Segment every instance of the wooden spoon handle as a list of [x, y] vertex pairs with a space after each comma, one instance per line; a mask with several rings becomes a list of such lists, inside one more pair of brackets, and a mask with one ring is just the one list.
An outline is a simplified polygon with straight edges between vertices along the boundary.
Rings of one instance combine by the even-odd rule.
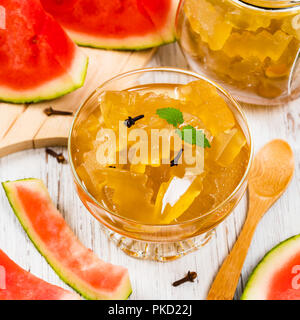
[[261, 216], [266, 209], [268, 203], [259, 203], [259, 204], [255, 201], [257, 205], [253, 205], [249, 210], [245, 223], [236, 243], [235, 244], [232, 250], [225, 260], [215, 279], [207, 296], [207, 300], [232, 300], [237, 286], [242, 268], [255, 231], [256, 227], [260, 220]]

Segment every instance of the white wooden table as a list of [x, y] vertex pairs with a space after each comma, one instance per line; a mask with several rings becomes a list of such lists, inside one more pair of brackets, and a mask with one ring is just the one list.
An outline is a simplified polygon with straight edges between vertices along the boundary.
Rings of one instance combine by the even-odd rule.
[[[202, 249], [173, 262], [161, 263], [137, 260], [129, 257], [111, 243], [100, 229], [99, 224], [85, 209], [76, 195], [69, 166], [58, 164], [56, 160], [47, 156], [44, 149], [21, 152], [0, 159], [0, 181], [19, 179], [29, 177], [43, 178], [53, 199], [69, 224], [84, 245], [95, 251], [98, 256], [107, 261], [128, 267], [132, 281], [133, 291], [131, 299], [205, 299], [210, 285], [220, 265], [235, 241], [245, 217], [247, 205], [246, 195], [232, 215], [217, 228], [215, 237]], [[254, 138], [255, 151], [271, 139], [280, 138], [287, 140], [291, 145], [295, 153], [296, 163], [296, 170], [294, 178], [288, 190], [263, 219], [257, 230], [243, 270], [236, 297], [239, 298], [250, 272], [268, 250], [283, 240], [300, 232], [300, 99], [283, 107], [245, 107], [245, 111], [248, 117]], [[1, 187], [0, 194], [0, 247], [15, 261], [24, 268], [47, 281], [67, 288], [34, 247], [26, 235], [9, 206], [4, 193]], [[169, 45], [159, 49], [150, 66], [174, 66], [187, 68], [186, 63], [177, 45]], [[199, 274], [195, 283], [188, 283], [176, 288], [172, 287], [172, 282], [184, 276], [188, 270], [195, 271]], [[67, 151], [63, 149], [66, 157]]]

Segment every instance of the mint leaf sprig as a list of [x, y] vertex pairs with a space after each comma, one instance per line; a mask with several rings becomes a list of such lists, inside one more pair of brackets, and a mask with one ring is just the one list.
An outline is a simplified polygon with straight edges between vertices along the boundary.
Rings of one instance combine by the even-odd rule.
[[176, 129], [177, 127], [177, 126], [183, 123], [184, 123], [183, 115], [181, 111], [177, 109], [173, 108], [160, 108], [162, 109], [157, 109], [156, 113], [160, 118], [165, 119], [168, 123], [173, 125]]
[[[191, 125], [187, 125], [180, 129], [177, 126], [184, 123], [183, 114], [179, 109], [168, 107], [170, 108], [162, 108], [156, 110], [156, 114], [161, 118], [165, 120], [170, 124], [171, 124], [176, 128], [176, 132], [182, 140], [192, 145], [196, 145], [205, 148], [210, 148], [211, 146], [205, 134], [202, 130], [198, 130]], [[192, 134], [186, 134], [191, 131], [192, 129]]]
[[[189, 125], [187, 125], [180, 129], [176, 129], [176, 132], [182, 140], [190, 144], [199, 146], [203, 148], [210, 148], [211, 146], [205, 134], [200, 130], [196, 130], [193, 126]], [[190, 133], [191, 130], [191, 135]]]

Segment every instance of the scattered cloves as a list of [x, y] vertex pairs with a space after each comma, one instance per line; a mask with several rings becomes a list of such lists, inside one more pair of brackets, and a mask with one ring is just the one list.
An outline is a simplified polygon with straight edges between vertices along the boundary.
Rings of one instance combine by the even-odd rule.
[[109, 168], [116, 168], [116, 166], [109, 166]]
[[176, 287], [184, 283], [189, 281], [190, 282], [195, 282], [193, 281], [197, 278], [197, 274], [196, 272], [192, 272], [188, 271], [187, 275], [183, 278], [179, 280], [174, 282], [173, 285], [175, 287]]
[[64, 115], [68, 116], [69, 115], [73, 115], [73, 112], [66, 111], [56, 110], [55, 110], [51, 107], [47, 108], [44, 111], [44, 112], [47, 116], [56, 115]]
[[125, 120], [124, 123], [128, 128], [132, 127], [136, 122], [137, 121], [145, 117], [143, 116], [145, 115], [140, 115], [138, 116], [133, 118], [129, 116], [128, 119]]
[[57, 153], [53, 150], [49, 148], [47, 148], [46, 151], [46, 153], [57, 159], [57, 162], [60, 163], [65, 163], [66, 161], [66, 160], [63, 154], [61, 153], [57, 154], [59, 153]]
[[177, 166], [180, 158], [183, 152], [183, 149], [181, 149], [173, 160], [171, 160], [170, 165], [171, 167], [176, 166]]

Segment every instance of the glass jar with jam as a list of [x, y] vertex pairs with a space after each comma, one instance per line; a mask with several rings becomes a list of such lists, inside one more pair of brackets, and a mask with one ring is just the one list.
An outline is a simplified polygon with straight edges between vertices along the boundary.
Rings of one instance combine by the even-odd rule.
[[242, 102], [265, 105], [274, 105], [286, 102], [300, 95], [300, 81], [298, 60], [300, 45], [300, 1], [270, 0], [182, 0], [178, 11], [177, 22], [177, 32], [180, 45], [192, 68], [196, 71], [210, 77], [224, 86], [238, 99]]

